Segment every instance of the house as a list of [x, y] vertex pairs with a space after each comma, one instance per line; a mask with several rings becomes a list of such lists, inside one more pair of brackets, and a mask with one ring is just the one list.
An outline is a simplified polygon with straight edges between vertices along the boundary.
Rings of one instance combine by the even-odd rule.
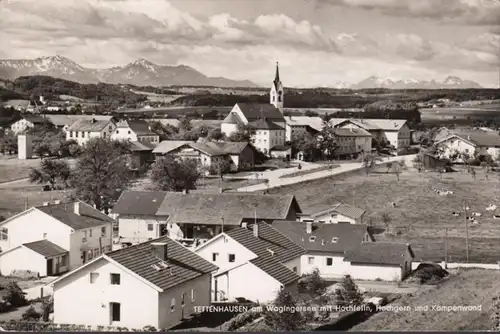
[[397, 150], [409, 146], [411, 142], [410, 130], [407, 124], [407, 121], [402, 119], [349, 119], [337, 124], [336, 127], [345, 128], [360, 128], [369, 132], [378, 143], [387, 142]]
[[124, 191], [113, 208], [113, 212], [118, 214], [119, 230], [119, 235], [123, 242], [137, 243], [164, 235], [168, 235], [177, 239], [200, 240], [207, 240], [222, 232], [241, 226], [241, 222], [253, 222], [257, 220], [269, 222], [278, 219], [284, 219], [297, 220], [297, 214], [302, 212], [294, 196], [290, 195], [262, 195], [251, 193], [222, 193], [216, 194], [194, 193], [158, 192], [134, 191]]
[[300, 275], [310, 273], [316, 269], [318, 269], [321, 276], [325, 278], [338, 278], [351, 273], [350, 264], [344, 261], [345, 251], [358, 246], [363, 242], [374, 242], [374, 238], [369, 232], [367, 226], [363, 225], [339, 224], [324, 224], [308, 222], [304, 223], [300, 223], [295, 221], [276, 221], [272, 223], [272, 227], [298, 245], [302, 247], [305, 251], [300, 260]]
[[45, 124], [50, 124], [50, 121], [42, 116], [38, 115], [27, 114], [22, 116], [22, 118], [10, 125], [10, 130], [16, 134], [21, 133], [37, 126], [41, 126]]
[[245, 126], [252, 122], [256, 122], [264, 118], [268, 121], [283, 129], [283, 136], [284, 138], [285, 124], [285, 120], [279, 109], [270, 104], [244, 103], [237, 103], [223, 121], [221, 125], [221, 132], [229, 137], [232, 133], [237, 132], [240, 126]]
[[363, 242], [357, 247], [346, 251], [345, 257], [344, 261], [350, 263], [350, 274], [353, 279], [368, 280], [403, 281], [412, 270], [412, 263], [415, 256], [413, 251], [410, 245], [405, 243], [385, 242]]
[[363, 218], [365, 214], [365, 210], [352, 206], [345, 204], [339, 203], [332, 206], [307, 214], [301, 214], [299, 217], [299, 221], [304, 222], [311, 222], [331, 224], [363, 224]]
[[350, 127], [350, 128], [334, 128], [334, 134], [336, 138], [337, 147], [333, 154], [338, 157], [355, 157], [360, 154], [367, 153], [371, 152], [372, 148], [372, 135], [367, 131], [361, 128]]
[[323, 120], [321, 117], [295, 116], [284, 116], [286, 124], [285, 130], [285, 141], [288, 142], [292, 141], [292, 138], [296, 137], [304, 133], [316, 134], [322, 130], [323, 126]]
[[[471, 157], [485, 155], [490, 155], [493, 159], [497, 159], [500, 155], [500, 136], [495, 133], [491, 133], [475, 131], [463, 132], [456, 133], [436, 143], [436, 146], [440, 147], [443, 151], [441, 156], [445, 158], [450, 158], [456, 153], [463, 154], [467, 154]], [[456, 161], [461, 161], [460, 156]]]
[[78, 144], [82, 146], [86, 143], [92, 138], [109, 138], [114, 131], [116, 127], [115, 123], [111, 120], [100, 120], [93, 118], [89, 120], [85, 119], [80, 119], [74, 122], [66, 131], [66, 140], [75, 140]]
[[446, 161], [435, 155], [431, 154], [428, 152], [423, 152], [419, 153], [419, 155], [421, 164], [416, 168], [433, 169], [431, 170], [440, 169], [445, 169], [446, 167]]
[[195, 252], [200, 256], [218, 266], [219, 270], [213, 274], [212, 301], [234, 301], [238, 298], [244, 298], [255, 302], [266, 303], [274, 300], [278, 291], [283, 289], [295, 292], [297, 288], [298, 274], [300, 270], [300, 258], [305, 252], [302, 248], [280, 233], [267, 223], [261, 222], [250, 225], [244, 225], [218, 235], [196, 248]]
[[131, 152], [130, 157], [130, 165], [132, 169], [137, 169], [141, 167], [151, 163], [155, 160], [153, 152], [156, 144], [146, 141], [141, 142], [137, 141], [130, 141], [130, 148]]
[[49, 120], [56, 128], [62, 129], [65, 131], [74, 123], [79, 120], [90, 120], [94, 119], [100, 121], [109, 121], [113, 120], [113, 116], [97, 115], [71, 115], [49, 114], [44, 114], [40, 116], [42, 116]]
[[211, 168], [217, 161], [224, 160], [229, 160], [231, 171], [250, 170], [254, 169], [255, 159], [255, 151], [247, 142], [217, 142], [202, 140], [197, 142], [189, 141], [167, 141], [163, 141], [153, 150], [153, 154], [158, 158], [165, 155], [170, 155], [185, 159], [196, 159], [202, 167]]
[[111, 136], [111, 139], [116, 140], [124, 140], [140, 142], [146, 142], [154, 144], [159, 144], [159, 135], [152, 131], [149, 123], [143, 120], [123, 120], [118, 122], [114, 131]]
[[269, 156], [272, 149], [276, 151], [278, 147], [283, 147], [285, 143], [285, 129], [277, 124], [269, 120], [265, 117], [248, 123], [248, 127], [250, 128], [252, 132], [251, 141], [254, 147], [263, 153]]
[[59, 274], [65, 271], [73, 269], [87, 262], [100, 254], [111, 250], [112, 244], [112, 226], [113, 220], [109, 217], [81, 201], [76, 202], [47, 204], [37, 207], [33, 207], [10, 218], [0, 223], [0, 245], [1, 249], [0, 258], [0, 271], [2, 275], [8, 275], [14, 270], [29, 270], [38, 272], [40, 276], [50, 276]]
[[141, 329], [147, 326], [152, 326], [158, 329], [169, 329], [195, 313], [197, 307], [210, 305], [211, 274], [218, 268], [167, 236], [154, 240], [104, 254], [52, 282], [54, 305], [54, 323], [84, 325], [95, 327], [101, 326], [124, 327], [131, 329]]
[[270, 157], [275, 158], [280, 158], [290, 160], [292, 155], [292, 147], [287, 145], [279, 145], [272, 147], [270, 150]]

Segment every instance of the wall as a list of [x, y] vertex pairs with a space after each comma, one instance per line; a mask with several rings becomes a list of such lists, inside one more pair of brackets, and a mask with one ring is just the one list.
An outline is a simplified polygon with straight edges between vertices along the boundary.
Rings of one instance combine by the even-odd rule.
[[[83, 256], [82, 252], [86, 252], [86, 262], [87, 262], [102, 253], [101, 247], [110, 250], [112, 246], [112, 223], [108, 223], [99, 226], [75, 231], [70, 237], [71, 242], [70, 253], [70, 261], [69, 263], [70, 269], [74, 269], [84, 263], [82, 258]], [[101, 234], [101, 227], [106, 227], [106, 234], [103, 238]], [[83, 241], [85, 237], [86, 241]]]
[[[351, 218], [332, 211], [333, 212], [325, 213], [323, 214], [314, 218], [315, 223], [316, 222], [325, 223], [331, 223], [335, 224], [341, 222], [346, 222], [352, 224], [360, 223], [355, 219]], [[304, 219], [308, 219], [308, 217], [301, 217], [301, 221], [304, 221]]]
[[120, 128], [116, 128], [111, 135], [112, 140], [123, 140], [138, 141], [137, 135], [129, 128], [125, 128], [121, 127]]
[[282, 263], [284, 266], [293, 271], [297, 273], [297, 275], [300, 275], [301, 273], [301, 258], [300, 256], [285, 263]]
[[384, 131], [385, 137], [389, 143], [397, 149], [400, 147], [399, 142], [399, 133], [396, 131]]
[[18, 138], [18, 158], [19, 160], [23, 160], [32, 158], [33, 152], [32, 137], [29, 135], [19, 135]]
[[[140, 216], [120, 215], [118, 218], [119, 236], [123, 237], [122, 242], [130, 242], [134, 244], [147, 241], [151, 238], [153, 239], [160, 236], [160, 224], [166, 224], [168, 217], [146, 216]], [[153, 224], [153, 231], [148, 231], [148, 224]]]
[[[79, 271], [75, 272], [70, 276], [54, 285], [54, 322], [62, 324], [90, 325], [95, 326], [116, 326], [139, 329], [149, 325], [158, 328], [158, 292], [119, 267], [102, 258]], [[117, 302], [121, 304], [121, 322], [111, 322], [110, 302]], [[110, 285], [110, 273], [117, 273], [121, 275], [121, 285]], [[90, 275], [91, 271], [100, 274], [94, 284], [90, 284]]]
[[[306, 255], [302, 255], [301, 260], [301, 274], [306, 274], [310, 273], [316, 269], [318, 269], [322, 277], [327, 278], [336, 278], [341, 277], [350, 272], [351, 267], [349, 262], [345, 262], [343, 254], [327, 253], [313, 252], [309, 252]], [[333, 261], [332, 266], [327, 266], [327, 258], [332, 258]], [[312, 265], [309, 262], [310, 257], [314, 258]]]
[[404, 124], [401, 128], [398, 133], [398, 143], [399, 147], [397, 148], [408, 146], [411, 144], [411, 131], [407, 124]]
[[[449, 158], [449, 156], [453, 154], [456, 150], [457, 151], [461, 153], [467, 153], [471, 155], [472, 156], [473, 155], [475, 151], [475, 147], [472, 145], [457, 137], [453, 137], [439, 144], [439, 146], [443, 148], [444, 152], [443, 153], [443, 157]], [[460, 157], [457, 161], [461, 161]]]
[[346, 262], [350, 264], [349, 273], [353, 279], [366, 280], [375, 280], [380, 279], [386, 281], [392, 281], [401, 279], [401, 266], [395, 266], [385, 265], [353, 264]]
[[46, 276], [46, 261], [45, 257], [25, 247], [20, 247], [9, 252], [5, 253], [0, 256], [0, 273], [2, 276], [6, 276], [10, 275], [13, 270], [29, 270], [33, 272], [38, 272], [41, 277]]
[[0, 228], [8, 228], [8, 240], [0, 240], [0, 246], [3, 252], [25, 243], [38, 241], [44, 239], [44, 234], [46, 234], [45, 240], [46, 239], [67, 250], [70, 250], [70, 237], [71, 229], [57, 220], [46, 214], [34, 208], [33, 208], [1, 225]]
[[[160, 293], [159, 296], [159, 304], [158, 308], [159, 312], [158, 327], [160, 329], [168, 329], [180, 323], [183, 318], [185, 318], [194, 313], [193, 306], [206, 306], [210, 305], [210, 294], [211, 274], [206, 274], [202, 276], [179, 285]], [[171, 303], [172, 299], [175, 299], [175, 307], [173, 311], [171, 311]], [[182, 295], [184, 293], [185, 307], [181, 306]], [[195, 292], [195, 301], [192, 300], [192, 292], [193, 288]]]
[[238, 131], [238, 126], [237, 124], [223, 123], [221, 125], [221, 132], [227, 136], [229, 137], [232, 134]]

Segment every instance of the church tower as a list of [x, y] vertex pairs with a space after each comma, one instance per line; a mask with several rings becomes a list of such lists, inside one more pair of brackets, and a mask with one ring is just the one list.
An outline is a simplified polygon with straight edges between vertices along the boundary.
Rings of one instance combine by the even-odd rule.
[[274, 81], [270, 91], [270, 104], [274, 105], [282, 114], [284, 110], [284, 108], [283, 110], [284, 104], [284, 91], [282, 83], [280, 79], [279, 72], [279, 66], [277, 62], [276, 67], [276, 72]]

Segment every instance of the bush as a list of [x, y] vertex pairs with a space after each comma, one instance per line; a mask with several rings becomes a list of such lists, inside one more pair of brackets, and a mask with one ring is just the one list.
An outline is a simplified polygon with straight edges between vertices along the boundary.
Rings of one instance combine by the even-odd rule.
[[322, 295], [326, 290], [327, 285], [325, 280], [320, 276], [318, 268], [316, 269], [310, 274], [306, 274], [299, 280], [298, 285], [298, 293], [307, 293], [316, 296]]
[[416, 154], [418, 154], [420, 150], [418, 147], [405, 147], [403, 148], [402, 148], [397, 151], [397, 155], [400, 156]]
[[40, 319], [42, 315], [41, 313], [37, 312], [33, 306], [30, 306], [22, 315], [22, 319], [25, 320], [36, 320], [36, 321]]
[[13, 282], [11, 282], [4, 288], [7, 292], [5, 296], [4, 297], [4, 301], [9, 303], [13, 308], [20, 307], [28, 305], [28, 301], [27, 301], [24, 293], [17, 283]]
[[235, 317], [225, 323], [221, 325], [221, 331], [233, 331], [242, 327], [250, 323], [259, 318], [262, 314], [262, 312], [253, 310], [249, 310], [249, 311], [242, 313], [239, 314]]

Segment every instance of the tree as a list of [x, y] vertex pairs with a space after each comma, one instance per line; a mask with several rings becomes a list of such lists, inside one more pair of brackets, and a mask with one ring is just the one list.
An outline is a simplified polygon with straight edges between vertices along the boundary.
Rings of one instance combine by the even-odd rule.
[[10, 282], [5, 288], [6, 292], [3, 297], [4, 301], [9, 303], [11, 306], [15, 308], [25, 306], [29, 303], [27, 301], [24, 293], [17, 283], [13, 282]]
[[55, 189], [58, 182], [63, 184], [66, 187], [71, 175], [71, 171], [69, 165], [64, 160], [58, 160], [46, 159], [41, 161], [41, 165], [39, 169], [32, 169], [29, 176], [30, 182], [35, 183], [43, 184], [50, 183], [51, 189]]
[[158, 190], [165, 191], [186, 191], [196, 189], [196, 183], [199, 178], [198, 163], [196, 160], [192, 159], [179, 160], [167, 155], [166, 157], [160, 159], [155, 163], [151, 172], [151, 180]]
[[493, 300], [493, 305], [492, 309], [493, 309], [491, 316], [492, 328], [493, 331], [500, 331], [500, 295], [497, 295], [492, 298]]
[[239, 123], [237, 131], [232, 133], [231, 134], [228, 139], [229, 141], [234, 142], [250, 142], [252, 131], [248, 126]]
[[400, 174], [403, 167], [399, 162], [394, 162], [391, 167], [392, 171], [396, 174], [397, 180], [398, 182], [400, 179]]
[[73, 174], [73, 183], [75, 187], [78, 198], [93, 204], [99, 210], [108, 209], [114, 197], [127, 187], [131, 179], [131, 175], [129, 170], [127, 164], [126, 145], [122, 143], [100, 138], [93, 138], [88, 141], [84, 147], [82, 153], [78, 159], [75, 171]]
[[340, 307], [355, 306], [359, 305], [363, 302], [363, 298], [356, 283], [353, 281], [350, 275], [345, 275], [342, 280], [340, 284], [341, 286], [335, 292], [335, 304]]
[[10, 155], [16, 152], [17, 152], [18, 148], [17, 137], [13, 132], [7, 131], [0, 139], [0, 149], [4, 154], [7, 153]]
[[318, 141], [317, 137], [307, 132], [303, 133], [293, 136], [291, 144], [293, 148], [299, 152], [303, 152], [305, 156], [306, 160], [313, 160], [317, 158], [318, 152]]
[[158, 121], [155, 121], [150, 124], [151, 128], [152, 129], [150, 130], [159, 135], [161, 141], [166, 140], [172, 139], [174, 135], [178, 134], [179, 130], [179, 129], [169, 124], [165, 124], [165, 125]]
[[298, 287], [299, 292], [308, 293], [314, 296], [319, 296], [325, 293], [327, 285], [325, 281], [320, 275], [319, 271], [316, 267], [311, 274], [305, 275], [299, 280]]
[[264, 318], [265, 324], [275, 331], [297, 331], [303, 329], [306, 323], [305, 319], [300, 312], [296, 310], [297, 305], [291, 294], [283, 289], [281, 289], [278, 293], [271, 307], [265, 309], [264, 314]]
[[184, 117], [180, 120], [179, 127], [180, 131], [183, 132], [187, 132], [191, 130], [192, 129], [192, 125], [191, 122], [188, 117]]
[[218, 141], [219, 140], [223, 140], [225, 136], [222, 132], [220, 128], [212, 128], [208, 133], [207, 139], [212, 140]]
[[42, 314], [36, 311], [34, 307], [32, 306], [30, 306], [22, 315], [22, 319], [28, 321], [38, 321], [42, 316]]
[[370, 153], [366, 154], [364, 154], [362, 158], [362, 164], [365, 169], [367, 176], [370, 172], [370, 170], [371, 170], [376, 166], [376, 162], [377, 158], [374, 154]]
[[223, 180], [223, 175], [231, 171], [231, 163], [230, 158], [224, 157], [221, 158], [214, 161], [213, 161], [210, 167], [210, 174], [220, 176], [221, 180]]
[[335, 132], [335, 129], [332, 124], [328, 121], [323, 121], [323, 127], [318, 135], [319, 143], [319, 147], [322, 155], [330, 160], [334, 157], [334, 153], [338, 146], [337, 144], [337, 140]]
[[415, 158], [413, 159], [413, 163], [414, 165], [417, 169], [419, 173], [422, 171], [424, 163], [423, 158], [421, 154], [417, 154]]

